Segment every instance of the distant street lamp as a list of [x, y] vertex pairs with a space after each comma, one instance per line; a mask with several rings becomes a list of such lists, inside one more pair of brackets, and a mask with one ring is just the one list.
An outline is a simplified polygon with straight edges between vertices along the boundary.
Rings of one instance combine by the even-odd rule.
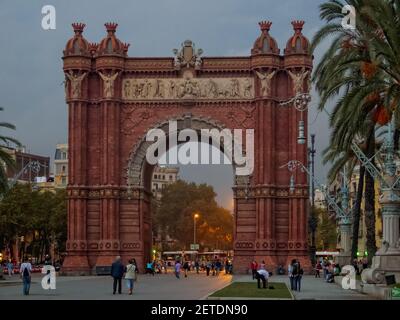
[[194, 241], [193, 243], [195, 246], [196, 242], [196, 222], [199, 217], [200, 217], [199, 213], [195, 213], [193, 218], [194, 220]]

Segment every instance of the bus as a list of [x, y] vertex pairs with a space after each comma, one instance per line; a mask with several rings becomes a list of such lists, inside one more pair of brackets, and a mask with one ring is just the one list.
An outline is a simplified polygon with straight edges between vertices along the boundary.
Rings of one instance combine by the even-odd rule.
[[318, 261], [326, 260], [332, 263], [333, 263], [335, 259], [339, 254], [339, 252], [337, 251], [317, 251], [316, 253], [316, 257]]
[[188, 260], [192, 260], [193, 261], [197, 259], [198, 255], [198, 251], [166, 251], [162, 253], [162, 259], [167, 262], [167, 266], [171, 267], [172, 266], [174, 265], [176, 260], [179, 260], [183, 258]]

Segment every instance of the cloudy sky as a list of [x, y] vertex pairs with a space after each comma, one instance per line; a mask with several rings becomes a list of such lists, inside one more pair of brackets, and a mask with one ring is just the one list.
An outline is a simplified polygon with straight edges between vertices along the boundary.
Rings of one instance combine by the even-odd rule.
[[[259, 35], [258, 21], [270, 19], [273, 23], [271, 33], [276, 39], [283, 52], [287, 39], [294, 33], [290, 22], [295, 19], [305, 19], [304, 34], [310, 38], [322, 25], [320, 20], [318, 7], [322, 0], [152, 0], [45, 0], [0, 0], [0, 105], [6, 109], [1, 115], [1, 121], [10, 121], [18, 127], [15, 135], [27, 148], [30, 152], [54, 157], [54, 151], [56, 143], [64, 143], [67, 139], [67, 111], [64, 96], [62, 65], [62, 51], [66, 42], [72, 35], [71, 22], [86, 22], [85, 37], [91, 42], [99, 42], [105, 35], [104, 23], [110, 21], [118, 22], [117, 36], [123, 41], [131, 44], [129, 56], [172, 56], [171, 48], [179, 48], [182, 41], [189, 38], [193, 40], [198, 48], [203, 48], [205, 56], [240, 55], [248, 55], [254, 41]], [[222, 205], [229, 207], [231, 202], [231, 193], [228, 186], [232, 185], [232, 169], [228, 166], [201, 166], [181, 168], [181, 178], [214, 185]], [[309, 114], [310, 124], [310, 133], [317, 133], [317, 160], [316, 171], [319, 179], [323, 181], [325, 171], [320, 162], [319, 152], [326, 146], [328, 139], [327, 116], [311, 109]], [[44, 5], [53, 5], [56, 10], [56, 30], [43, 30], [41, 26], [42, 15], [41, 10]], [[316, 62], [324, 50], [323, 45], [316, 54]], [[314, 102], [319, 98], [314, 95]]]

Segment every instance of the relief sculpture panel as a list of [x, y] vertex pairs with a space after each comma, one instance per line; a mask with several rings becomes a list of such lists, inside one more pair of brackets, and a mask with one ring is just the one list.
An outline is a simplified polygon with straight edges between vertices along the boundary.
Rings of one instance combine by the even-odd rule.
[[124, 100], [162, 100], [169, 99], [173, 100], [180, 99], [212, 99], [245, 100], [254, 98], [254, 82], [253, 78], [243, 78], [184, 78], [180, 79], [174, 78], [150, 79], [124, 78], [122, 85], [122, 96]]

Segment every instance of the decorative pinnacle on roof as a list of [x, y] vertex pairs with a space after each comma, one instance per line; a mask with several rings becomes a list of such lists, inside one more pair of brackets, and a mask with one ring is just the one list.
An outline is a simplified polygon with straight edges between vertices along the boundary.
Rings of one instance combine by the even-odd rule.
[[72, 23], [72, 25], [73, 29], [76, 34], [80, 34], [84, 32], [83, 31], [86, 25], [85, 23]]
[[261, 31], [266, 31], [268, 32], [270, 30], [272, 23], [273, 22], [267, 21], [263, 21], [259, 22], [259, 24]]
[[118, 23], [108, 22], [109, 23], [105, 23], [105, 25], [107, 32], [111, 33], [115, 33], [116, 30], [118, 26]]
[[292, 21], [292, 24], [295, 31], [299, 33], [301, 32], [305, 23], [304, 21], [300, 20], [294, 20], [296, 21]]

